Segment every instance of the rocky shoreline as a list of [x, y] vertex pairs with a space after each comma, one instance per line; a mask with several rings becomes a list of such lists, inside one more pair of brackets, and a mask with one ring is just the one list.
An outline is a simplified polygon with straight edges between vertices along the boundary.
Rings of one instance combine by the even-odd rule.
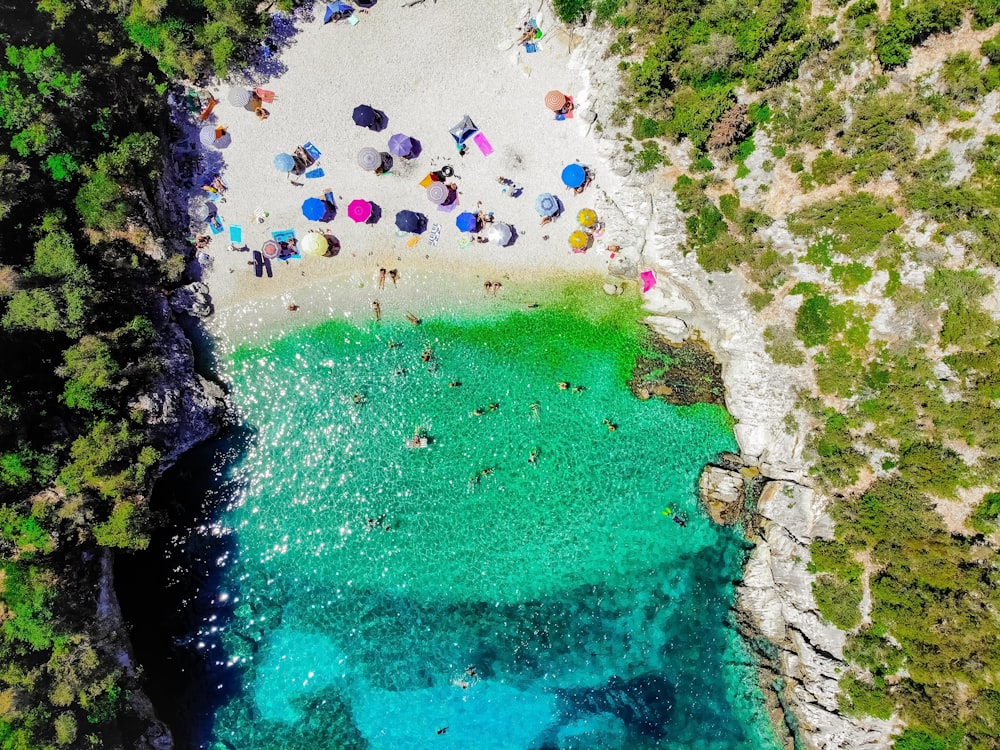
[[[633, 283], [640, 271], [653, 270], [658, 283], [644, 297], [650, 328], [677, 344], [696, 334], [721, 363], [725, 407], [737, 422], [734, 429], [741, 454], [727, 466], [709, 468], [705, 480], [709, 507], [717, 503], [721, 521], [743, 519], [748, 538], [754, 543], [737, 596], [735, 616], [748, 642], [760, 657], [761, 683], [767, 693], [775, 725], [788, 727], [787, 747], [879, 749], [892, 747], [893, 722], [848, 716], [838, 711], [838, 680], [845, 667], [843, 656], [846, 634], [821, 620], [813, 597], [807, 564], [811, 539], [831, 537], [833, 524], [826, 511], [827, 499], [813, 487], [802, 453], [807, 431], [791, 418], [798, 393], [811, 385], [808, 369], [775, 365], [765, 353], [764, 326], [744, 298], [745, 283], [738, 273], [708, 275], [684, 249], [686, 242], [685, 218], [676, 206], [672, 185], [689, 159], [682, 146], [668, 149], [672, 166], [642, 175], [634, 170], [623, 143], [609, 126], [599, 133], [599, 148], [614, 175], [599, 175], [608, 235], [616, 237], [624, 251], [608, 263], [611, 275]], [[611, 123], [614, 104], [620, 97], [620, 75], [616, 60], [604, 55], [611, 38], [605, 32], [588, 30], [584, 43], [576, 50], [572, 64], [588, 71], [591, 84], [587, 100], [599, 123]], [[760, 494], [749, 513], [745, 512], [743, 487], [749, 477]]]

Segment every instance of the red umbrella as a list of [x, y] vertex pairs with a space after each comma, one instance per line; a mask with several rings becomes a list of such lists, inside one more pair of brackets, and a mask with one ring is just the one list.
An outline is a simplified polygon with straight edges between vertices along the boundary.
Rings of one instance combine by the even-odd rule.
[[273, 240], [267, 240], [263, 245], [261, 249], [263, 255], [269, 259], [274, 259], [278, 257], [280, 253], [280, 245], [277, 241], [272, 239]]
[[347, 213], [350, 218], [357, 223], [365, 222], [372, 216], [372, 206], [370, 202], [361, 199], [357, 199], [350, 202]]
[[551, 90], [545, 96], [544, 102], [547, 108], [553, 111], [559, 112], [566, 104], [566, 96], [562, 93], [556, 90]]

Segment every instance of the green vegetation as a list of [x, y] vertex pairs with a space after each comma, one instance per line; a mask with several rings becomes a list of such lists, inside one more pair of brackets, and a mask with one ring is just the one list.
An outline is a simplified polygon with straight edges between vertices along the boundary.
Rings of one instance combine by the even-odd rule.
[[221, 76], [251, 57], [265, 34], [269, 9], [248, 0], [182, 0], [106, 2], [44, 0], [6, 9], [0, 47], [0, 231], [7, 241], [0, 248], [0, 337], [7, 352], [0, 391], [0, 747], [4, 749], [134, 746], [143, 727], [128, 698], [137, 676], [125, 672], [116, 655], [119, 643], [96, 629], [97, 567], [80, 560], [97, 560], [106, 548], [140, 549], [147, 545], [150, 522], [145, 498], [161, 452], [135, 402], [158, 378], [159, 335], [151, 321], [161, 316], [160, 287], [174, 281], [185, 259], [146, 252], [148, 208], [157, 204], [157, 170], [163, 154], [164, 96], [171, 75], [199, 79], [212, 72]]

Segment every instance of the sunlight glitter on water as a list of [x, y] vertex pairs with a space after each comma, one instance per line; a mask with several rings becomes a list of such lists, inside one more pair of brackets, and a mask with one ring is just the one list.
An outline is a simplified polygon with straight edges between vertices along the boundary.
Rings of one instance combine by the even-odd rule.
[[[432, 737], [442, 747], [676, 747], [773, 747], [752, 668], [736, 633], [726, 622], [743, 553], [739, 538], [700, 516], [694, 490], [699, 469], [720, 451], [735, 448], [726, 417], [715, 407], [676, 408], [632, 397], [621, 378], [618, 357], [629, 333], [553, 313], [548, 317], [433, 322], [425, 326], [357, 329], [341, 322], [303, 329], [254, 349], [236, 352], [230, 364], [234, 395], [258, 436], [238, 471], [244, 495], [229, 505], [222, 521], [235, 530], [239, 555], [229, 565], [228, 591], [239, 591], [240, 602], [222, 633], [202, 632], [204, 642], [225, 647], [219, 662], [241, 669], [243, 692], [217, 712], [216, 736], [239, 748], [311, 747], [422, 747]], [[692, 518], [683, 530], [660, 513], [667, 504]], [[420, 429], [431, 438], [426, 448], [406, 447]], [[559, 381], [586, 386], [579, 391], [559, 388]]]

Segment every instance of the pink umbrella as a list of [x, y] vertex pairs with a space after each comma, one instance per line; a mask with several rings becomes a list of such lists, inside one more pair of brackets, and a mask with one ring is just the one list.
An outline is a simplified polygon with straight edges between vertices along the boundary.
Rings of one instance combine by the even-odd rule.
[[349, 217], [357, 223], [365, 222], [372, 216], [372, 206], [370, 202], [361, 199], [357, 199], [350, 202], [347, 212]]

